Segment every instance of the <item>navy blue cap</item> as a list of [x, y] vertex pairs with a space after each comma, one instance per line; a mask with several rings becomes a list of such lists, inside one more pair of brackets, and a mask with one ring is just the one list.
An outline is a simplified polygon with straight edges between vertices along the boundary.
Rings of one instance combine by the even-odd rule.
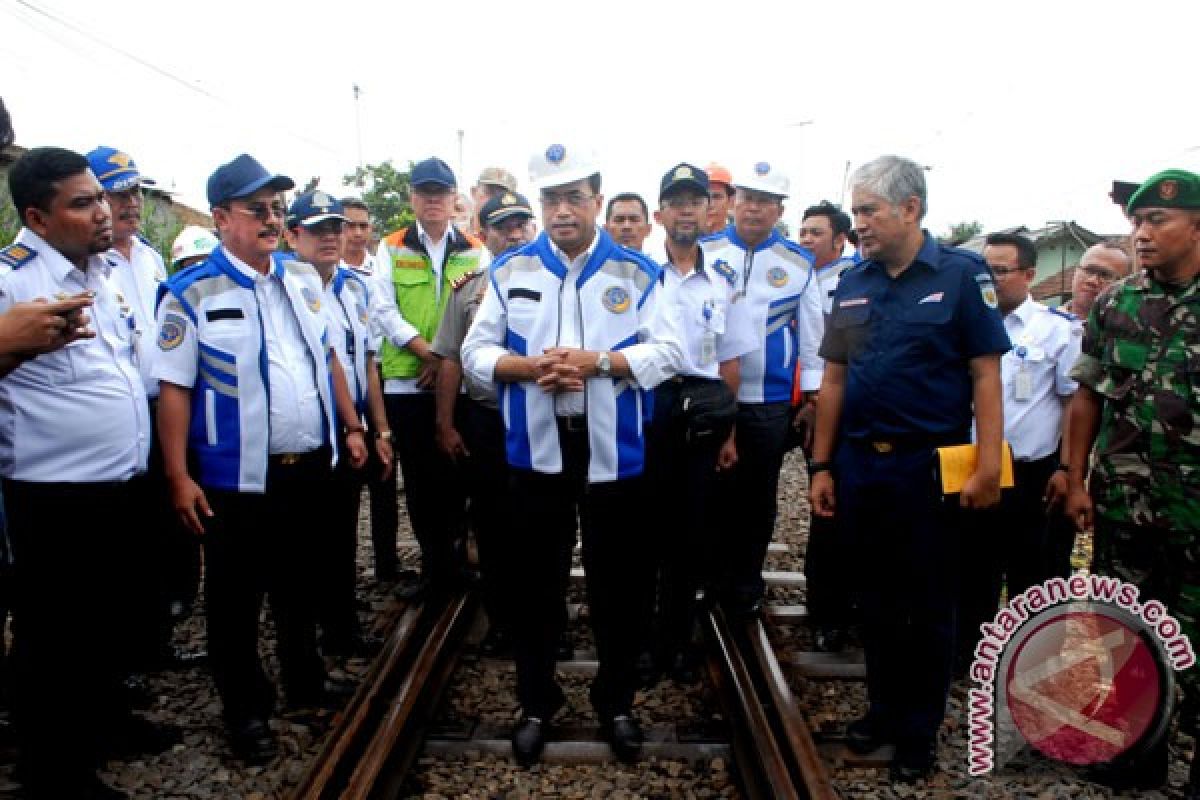
[[256, 160], [250, 155], [242, 154], [231, 161], [218, 167], [209, 178], [207, 184], [207, 196], [210, 206], [214, 207], [231, 200], [248, 197], [266, 186], [278, 191], [294, 188], [295, 184], [291, 178], [281, 175], [272, 175]]
[[480, 221], [484, 225], [494, 225], [509, 217], [520, 215], [532, 218], [533, 212], [528, 200], [521, 194], [513, 192], [505, 192], [488, 199], [479, 212]]
[[707, 196], [709, 192], [709, 178], [706, 171], [686, 163], [681, 163], [668, 170], [661, 180], [659, 196], [660, 200], [670, 193], [685, 188], [691, 188]]
[[121, 192], [142, 185], [154, 185], [153, 181], [142, 176], [132, 158], [123, 152], [109, 146], [99, 146], [87, 154], [88, 164], [103, 188], [107, 191]]
[[339, 219], [345, 221], [344, 208], [340, 200], [320, 190], [316, 190], [298, 195], [289, 208], [287, 213], [286, 222], [288, 229], [301, 225], [308, 227], [319, 223], [327, 219]]
[[457, 189], [456, 179], [453, 172], [445, 162], [437, 158], [429, 158], [414, 165], [410, 174], [410, 184], [414, 187], [422, 185], [434, 184], [450, 189]]

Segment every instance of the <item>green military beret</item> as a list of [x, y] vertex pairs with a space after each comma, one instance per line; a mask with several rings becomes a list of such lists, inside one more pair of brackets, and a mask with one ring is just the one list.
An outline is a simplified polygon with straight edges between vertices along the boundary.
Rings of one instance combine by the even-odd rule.
[[1200, 209], [1200, 176], [1188, 171], [1177, 169], [1168, 169], [1151, 176], [1139, 186], [1129, 199], [1126, 212], [1131, 212], [1142, 207]]

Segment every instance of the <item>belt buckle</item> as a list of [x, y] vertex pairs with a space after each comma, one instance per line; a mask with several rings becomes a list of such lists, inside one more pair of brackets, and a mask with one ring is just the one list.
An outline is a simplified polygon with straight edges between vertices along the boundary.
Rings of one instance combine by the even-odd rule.
[[581, 432], [586, 430], [586, 416], [564, 416], [566, 430], [573, 433]]
[[280, 456], [280, 464], [284, 466], [292, 466], [300, 462], [301, 455], [296, 453], [285, 453]]
[[873, 448], [879, 453], [884, 454], [892, 452], [894, 448], [892, 442], [882, 441], [871, 442]]

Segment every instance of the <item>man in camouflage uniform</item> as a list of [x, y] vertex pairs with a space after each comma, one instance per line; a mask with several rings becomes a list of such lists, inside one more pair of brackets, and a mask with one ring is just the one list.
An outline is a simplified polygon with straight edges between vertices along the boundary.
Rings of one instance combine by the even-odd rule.
[[[1162, 600], [1194, 644], [1200, 644], [1196, 624], [1200, 609], [1200, 278], [1200, 176], [1181, 170], [1167, 170], [1147, 179], [1130, 198], [1127, 210], [1133, 226], [1132, 239], [1141, 271], [1116, 284], [1095, 301], [1083, 333], [1082, 354], [1071, 374], [1081, 385], [1071, 404], [1067, 514], [1082, 530], [1095, 522], [1095, 571], [1138, 585], [1142, 597]], [[1165, 741], [1136, 766], [1118, 765], [1101, 777], [1110, 783], [1147, 788], [1166, 782], [1167, 749]], [[1182, 726], [1194, 733], [1200, 692], [1200, 676], [1195, 666], [1179, 675], [1186, 694]], [[1196, 758], [1185, 796], [1200, 796], [1200, 760]], [[1084, 486], [1092, 443], [1096, 444], [1089, 491]]]

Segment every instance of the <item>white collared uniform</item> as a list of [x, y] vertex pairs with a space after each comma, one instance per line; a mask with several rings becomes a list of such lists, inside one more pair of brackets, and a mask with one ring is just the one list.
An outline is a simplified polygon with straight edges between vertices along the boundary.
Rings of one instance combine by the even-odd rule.
[[658, 267], [650, 260], [616, 245], [605, 231], [598, 230], [585, 264], [573, 280], [545, 232], [528, 245], [499, 257], [490, 269], [489, 286], [461, 349], [463, 367], [478, 382], [494, 381], [496, 363], [507, 354], [535, 357], [556, 346], [578, 347], [597, 352], [620, 350], [629, 364], [633, 380], [595, 376], [587, 380], [584, 392], [574, 393], [579, 403], [559, 404], [557, 397], [530, 383], [498, 383], [499, 403], [505, 424], [508, 462], [515, 467], [553, 474], [563, 471], [555, 417], [586, 410], [589, 447], [589, 481], [609, 481], [641, 475], [644, 463], [645, 393], [676, 373], [682, 360], [682, 344], [671, 314], [659, 314]]
[[832, 311], [833, 297], [842, 273], [847, 269], [855, 265], [855, 260], [850, 257], [842, 257], [822, 267], [816, 269], [816, 276], [822, 298], [824, 314], [828, 316]]
[[1068, 375], [1080, 355], [1081, 337], [1072, 333], [1077, 327], [1069, 314], [1048, 307], [1028, 297], [1020, 306], [1004, 317], [1004, 324], [1013, 347], [1001, 357], [1004, 424], [1004, 438], [1011, 446], [1014, 458], [1024, 461], [1042, 459], [1059, 451], [1065, 400], [1077, 390], [1077, 384]]
[[0, 314], [15, 303], [43, 299], [50, 301], [87, 290], [95, 292], [95, 304], [86, 310], [95, 338], [76, 341], [64, 348], [29, 359], [0, 381], [0, 475], [11, 479], [35, 482], [85, 482], [122, 481], [146, 470], [152, 425], [143, 380], [136, 363], [132, 311], [123, 311], [110, 278], [111, 264], [103, 255], [92, 256], [83, 273], [33, 232], [22, 228], [8, 253], [25, 251], [14, 267], [0, 275]]
[[350, 393], [361, 422], [366, 419], [368, 383], [367, 356], [378, 351], [377, 340], [372, 334], [370, 327], [370, 294], [365, 283], [352, 269], [343, 266], [336, 269], [332, 278], [325, 286], [324, 310], [327, 318], [330, 341], [343, 368]]
[[823, 303], [808, 251], [785, 239], [776, 231], [754, 248], [748, 248], [731, 224], [723, 231], [701, 240], [706, 260], [713, 270], [725, 276], [742, 295], [737, 302], [748, 302], [748, 312], [757, 327], [760, 346], [742, 358], [738, 402], [751, 404], [791, 402], [796, 369], [800, 371], [800, 386], [803, 391], [816, 391], [820, 387], [824, 364], [818, 353], [824, 330]]
[[192, 416], [189, 428], [189, 449], [198, 457], [201, 485], [235, 491], [264, 492], [269, 453], [306, 453], [326, 444], [334, 448], [335, 408], [329, 369], [330, 351], [320, 278], [311, 266], [277, 255], [268, 275], [261, 275], [220, 246], [203, 262], [174, 275], [164, 285], [158, 309], [158, 346], [161, 351], [156, 367], [159, 379], [192, 390]]
[[107, 256], [114, 266], [110, 277], [118, 292], [118, 302], [131, 309], [136, 332], [135, 345], [137, 351], [139, 368], [143, 378], [147, 395], [151, 400], [159, 395], [159, 385], [154, 369], [154, 362], [158, 349], [155, 345], [156, 330], [155, 311], [159, 285], [168, 278], [163, 260], [157, 251], [137, 235], [132, 239], [131, 260], [127, 260], [115, 247], [108, 251]]
[[746, 303], [736, 302], [737, 293], [725, 278], [703, 265], [704, 253], [700, 251], [698, 264], [686, 275], [681, 275], [669, 261], [663, 268], [662, 277], [664, 291], [660, 304], [675, 315], [683, 343], [683, 359], [679, 375], [719, 379], [719, 363], [743, 356], [761, 346]]

